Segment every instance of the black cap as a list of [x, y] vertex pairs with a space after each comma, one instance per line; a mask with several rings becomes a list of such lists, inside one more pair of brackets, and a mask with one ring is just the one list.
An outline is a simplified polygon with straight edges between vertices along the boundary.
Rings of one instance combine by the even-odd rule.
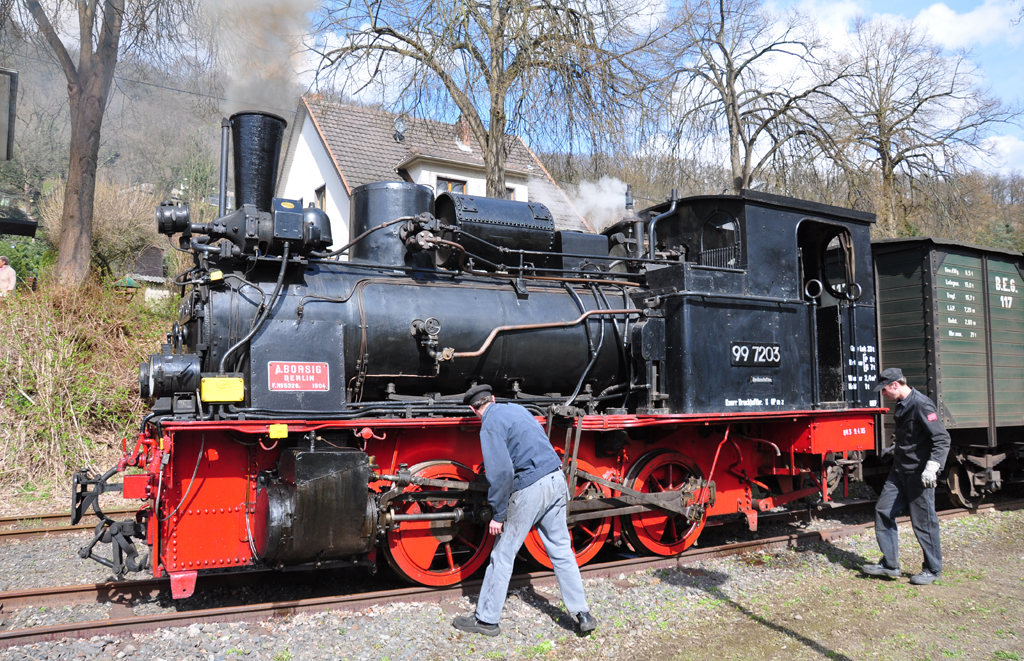
[[878, 374], [875, 387], [873, 389], [875, 392], [880, 391], [885, 387], [892, 383], [900, 380], [904, 378], [902, 371], [898, 368], [887, 368]]
[[490, 395], [492, 391], [492, 386], [485, 384], [479, 384], [481, 385], [476, 385], [467, 390], [463, 397], [463, 404], [469, 405], [479, 396], [486, 394], [486, 395]]

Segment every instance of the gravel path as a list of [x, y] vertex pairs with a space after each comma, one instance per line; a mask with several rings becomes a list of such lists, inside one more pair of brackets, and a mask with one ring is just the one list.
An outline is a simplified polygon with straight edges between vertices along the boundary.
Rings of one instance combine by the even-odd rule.
[[[476, 596], [440, 604], [396, 603], [357, 612], [323, 612], [252, 623], [195, 625], [139, 635], [62, 641], [0, 651], [0, 661], [52, 659], [127, 659], [275, 661], [320, 658], [386, 661], [402, 659], [524, 659], [540, 657], [579, 661], [606, 658], [660, 658], [670, 649], [667, 659], [687, 649], [689, 633], [710, 623], [725, 604], [739, 602], [767, 605], [786, 603], [786, 592], [798, 584], [840, 582], [863, 585], [855, 566], [878, 559], [872, 532], [835, 543], [698, 563], [679, 570], [660, 570], [586, 581], [588, 599], [601, 624], [595, 635], [582, 638], [574, 635], [572, 621], [562, 609], [556, 587], [526, 588], [511, 594], [502, 617], [502, 636], [491, 638], [460, 633], [449, 625], [454, 614], [471, 611]], [[0, 585], [4, 590], [48, 584], [53, 577], [64, 577], [65, 583], [106, 577], [94, 568], [85, 580], [82, 565], [74, 554], [82, 540], [63, 538], [0, 545]], [[956, 576], [957, 559], [1004, 539], [1008, 530], [1024, 531], [1024, 512], [996, 513], [943, 523], [942, 532], [950, 580]], [[9, 613], [2, 629], [102, 617], [106, 605]], [[137, 613], [238, 603], [269, 596], [243, 590], [182, 603], [156, 601], [135, 607]], [[1008, 630], [1007, 659], [1024, 659], [1024, 614]], [[920, 564], [920, 554], [908, 525], [900, 530], [906, 572]], [[1007, 561], [1024, 577], [1024, 551]], [[720, 640], [701, 640], [701, 647], [724, 645], [729, 638], [727, 625]], [[294, 585], [276, 589], [291, 596], [306, 589]], [[795, 616], [807, 618], [816, 606], [808, 602]], [[338, 585], [319, 586], [320, 591], [345, 587], [341, 578]], [[55, 555], [65, 554], [65, 561], [51, 562]], [[702, 544], [712, 544], [712, 530]]]

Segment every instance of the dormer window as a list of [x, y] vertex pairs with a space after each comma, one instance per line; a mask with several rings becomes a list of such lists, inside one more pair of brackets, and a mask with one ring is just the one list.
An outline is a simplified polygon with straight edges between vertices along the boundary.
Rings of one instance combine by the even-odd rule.
[[438, 195], [445, 192], [460, 194], [465, 194], [465, 190], [466, 182], [462, 180], [438, 177], [437, 181], [435, 194]]

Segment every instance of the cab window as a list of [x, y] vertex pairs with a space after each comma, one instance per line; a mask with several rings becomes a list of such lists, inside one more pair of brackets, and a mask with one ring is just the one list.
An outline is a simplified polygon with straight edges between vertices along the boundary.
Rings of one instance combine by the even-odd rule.
[[742, 255], [742, 235], [739, 221], [729, 214], [719, 211], [711, 215], [705, 222], [701, 233], [700, 256], [699, 262], [701, 265], [720, 268], [743, 268]]

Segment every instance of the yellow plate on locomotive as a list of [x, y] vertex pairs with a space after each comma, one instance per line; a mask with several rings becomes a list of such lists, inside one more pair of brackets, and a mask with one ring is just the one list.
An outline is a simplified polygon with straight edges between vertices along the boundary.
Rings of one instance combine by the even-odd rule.
[[203, 402], [210, 403], [243, 402], [245, 393], [244, 379], [240, 377], [203, 377], [201, 381], [201, 388], [200, 395]]

